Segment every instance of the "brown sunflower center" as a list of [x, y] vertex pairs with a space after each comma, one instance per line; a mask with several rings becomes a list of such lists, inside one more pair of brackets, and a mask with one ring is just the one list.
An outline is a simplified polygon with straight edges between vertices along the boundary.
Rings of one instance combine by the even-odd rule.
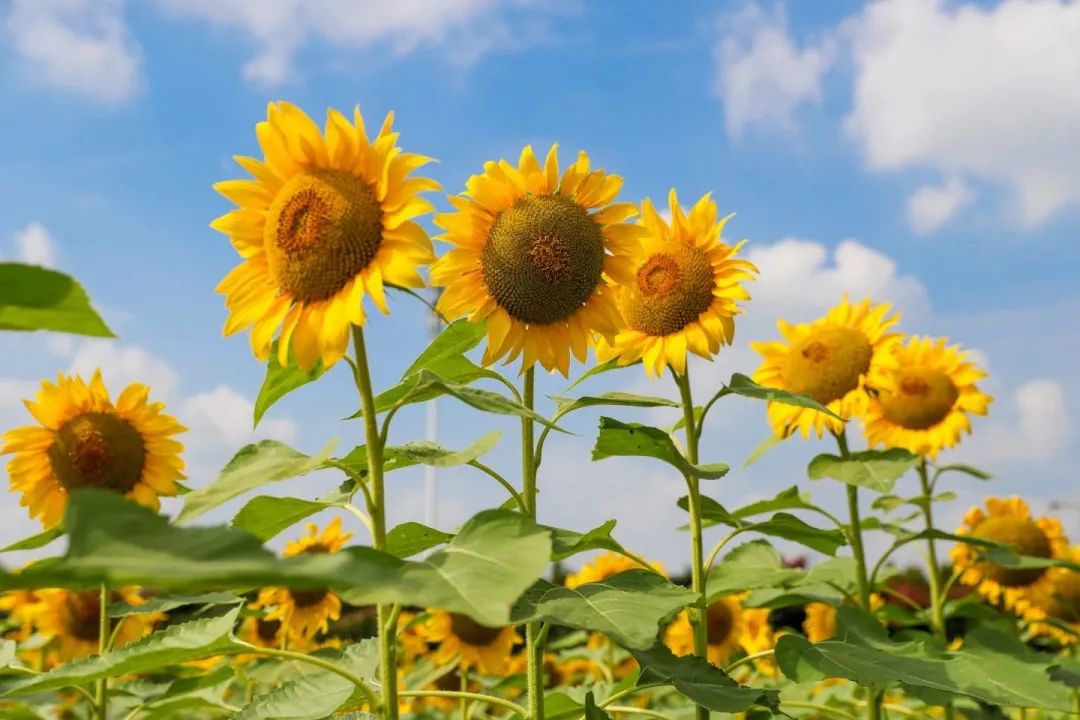
[[489, 645], [495, 641], [502, 632], [502, 628], [495, 628], [483, 625], [462, 614], [451, 613], [451, 633], [470, 646], [480, 647]]
[[80, 640], [96, 643], [99, 639], [100, 629], [100, 593], [95, 589], [85, 591], [71, 591], [67, 594], [64, 604], [61, 609], [63, 624], [68, 634]]
[[269, 620], [262, 618], [257, 618], [255, 625], [256, 635], [261, 640], [268, 643], [276, 641], [282, 625], [280, 620], [274, 619]]
[[860, 378], [869, 368], [873, 353], [872, 347], [865, 334], [855, 329], [839, 327], [824, 327], [814, 331], [807, 337], [793, 346], [787, 356], [782, 370], [786, 388], [793, 392], [809, 396], [820, 403], [826, 404], [839, 399], [858, 387]]
[[132, 490], [140, 481], [146, 458], [146, 448], [143, 438], [130, 422], [114, 414], [93, 412], [81, 414], [64, 423], [56, 433], [55, 441], [47, 452], [52, 470], [61, 485], [68, 491], [93, 488], [110, 490], [124, 494]]
[[315, 606], [324, 600], [329, 593], [327, 589], [321, 588], [307, 590], [291, 589], [289, 593], [294, 603], [297, 608], [307, 608]]
[[924, 430], [936, 425], [946, 418], [953, 408], [959, 396], [959, 391], [951, 379], [946, 373], [930, 368], [908, 368], [901, 371], [898, 380], [896, 393], [883, 393], [879, 396], [884, 416], [891, 422], [905, 428], [915, 430]]
[[382, 213], [374, 192], [362, 179], [348, 172], [311, 168], [291, 178], [278, 192], [268, 211], [264, 239], [270, 268], [282, 291], [299, 301], [313, 302], [327, 299], [339, 291], [373, 260], [382, 238]]
[[[1010, 516], [991, 516], [979, 523], [972, 531], [973, 536], [1012, 546], [1022, 555], [1044, 558], [1051, 558], [1052, 550], [1050, 539], [1034, 520], [1026, 517]], [[1022, 587], [1032, 585], [1047, 571], [1043, 568], [1022, 568], [1006, 567], [990, 562], [982, 562], [977, 567], [984, 576], [1006, 587]]]
[[674, 245], [663, 252], [651, 256], [638, 270], [634, 284], [623, 296], [622, 310], [630, 328], [652, 336], [659, 337], [678, 332], [697, 319], [713, 303], [714, 276], [712, 267], [706, 255], [701, 250], [680, 245]]
[[525, 196], [495, 219], [481, 255], [484, 283], [501, 308], [517, 320], [531, 324], [547, 324], [566, 320], [581, 308], [596, 290], [601, 280], [605, 255], [601, 227], [585, 209], [568, 198], [556, 195], [543, 197]]
[[708, 644], [713, 645], [721, 645], [729, 640], [734, 629], [735, 623], [735, 618], [731, 608], [726, 602], [720, 601], [709, 606], [706, 619]]

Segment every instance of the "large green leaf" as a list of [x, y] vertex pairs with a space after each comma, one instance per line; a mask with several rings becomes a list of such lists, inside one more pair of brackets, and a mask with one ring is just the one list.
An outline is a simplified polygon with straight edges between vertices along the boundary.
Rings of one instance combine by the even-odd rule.
[[213, 483], [193, 491], [184, 496], [184, 506], [176, 522], [182, 523], [193, 519], [231, 499], [263, 485], [293, 478], [325, 467], [325, 462], [330, 456], [336, 441], [331, 441], [315, 457], [303, 454], [280, 442], [272, 440], [264, 440], [244, 447], [230, 460]]
[[231, 605], [241, 603], [241, 598], [231, 593], [219, 592], [211, 592], [189, 595], [155, 596], [138, 605], [132, 605], [125, 603], [119, 603], [111, 604], [108, 608], [108, 614], [112, 617], [121, 617], [135, 614], [157, 612], [166, 612], [181, 607], [196, 605]]
[[423, 370], [435, 370], [449, 359], [453, 359], [462, 356], [480, 344], [486, 335], [486, 322], [474, 323], [462, 318], [447, 325], [403, 374], [401, 379], [405, 379]]
[[680, 407], [678, 402], [662, 397], [638, 395], [624, 392], [610, 392], [594, 396], [585, 396], [577, 398], [570, 398], [554, 397], [560, 414], [564, 415], [579, 409], [597, 406], [650, 407]]
[[624, 423], [611, 417], [601, 417], [599, 434], [592, 452], [593, 461], [617, 456], [650, 457], [663, 461], [674, 467], [684, 474], [706, 479], [716, 479], [724, 476], [729, 470], [728, 465], [720, 464], [694, 465], [688, 462], [679, 451], [669, 434], [658, 428], [634, 423]]
[[4, 696], [15, 696], [58, 689], [75, 685], [83, 685], [104, 678], [144, 672], [167, 666], [208, 657], [226, 652], [235, 647], [232, 631], [240, 611], [239, 606], [218, 617], [202, 619], [171, 626], [140, 640], [102, 655], [78, 659], [56, 668], [46, 673], [0, 684]]
[[495, 447], [501, 438], [501, 431], [494, 431], [485, 435], [463, 450], [456, 451], [447, 449], [433, 442], [427, 441], [416, 441], [404, 445], [387, 447], [386, 451], [389, 455], [404, 457], [412, 463], [437, 467], [449, 467], [467, 464], [479, 458]]
[[756, 540], [738, 546], [732, 550], [710, 572], [707, 583], [707, 591], [711, 602], [714, 597], [755, 589], [780, 586], [798, 579], [804, 574], [799, 570], [783, 567], [779, 554], [775, 548], [765, 540]]
[[552, 535], [553, 550], [552, 561], [560, 561], [577, 554], [591, 550], [602, 549], [620, 553], [624, 550], [622, 546], [610, 535], [616, 524], [616, 520], [612, 519], [595, 528], [584, 533], [558, 528], [548, 528]]
[[0, 262], [0, 330], [19, 331], [45, 330], [98, 337], [115, 337], [112, 332], [91, 305], [88, 295], [78, 282], [66, 274], [46, 268], [18, 263]]
[[732, 394], [739, 395], [745, 397], [801, 407], [818, 411], [837, 419], [842, 419], [825, 406], [806, 396], [776, 388], [767, 387], [760, 385], [744, 374], [735, 373], [727, 385], [717, 392], [717, 399]]
[[57, 526], [34, 535], [15, 542], [1, 549], [0, 553], [36, 549], [43, 547], [49, 544], [64, 534], [63, 526]]
[[319, 379], [326, 371], [321, 360], [308, 370], [301, 369], [297, 364], [291, 346], [289, 350], [288, 365], [282, 366], [279, 361], [278, 342], [275, 340], [271, 348], [265, 376], [254, 405], [254, 426], [257, 427], [265, 412], [279, 400], [294, 390]]
[[[844, 534], [840, 529], [821, 529], [810, 525], [796, 516], [782, 512], [776, 512], [770, 518], [756, 522], [749, 522], [741, 520], [714, 500], [703, 496], [701, 514], [704, 528], [720, 524], [734, 528], [789, 540], [831, 556], [848, 543]], [[685, 495], [677, 501], [679, 507], [686, 511], [689, 506], [688, 499]]]
[[407, 522], [393, 528], [387, 533], [386, 544], [386, 551], [395, 556], [405, 558], [415, 555], [442, 544], [449, 542], [455, 536], [416, 522]]
[[661, 643], [648, 650], [630, 650], [641, 667], [638, 684], [658, 682], [669, 683], [693, 702], [712, 711], [727, 713], [742, 712], [757, 704], [778, 711], [778, 691], [753, 688], [739, 685], [721, 670], [695, 656], [676, 657]]
[[247, 502], [234, 517], [231, 523], [232, 527], [246, 532], [264, 542], [274, 537], [283, 531], [308, 517], [328, 508], [338, 506], [338, 502], [310, 501], [290, 497], [256, 496]]
[[642, 569], [622, 572], [599, 582], [589, 583], [573, 588], [554, 585], [546, 580], [540, 580], [530, 588], [514, 607], [512, 618], [515, 625], [540, 620], [578, 629], [602, 632], [626, 647], [644, 650], [654, 645], [660, 622], [694, 601], [696, 594], [684, 588], [672, 584], [665, 578], [651, 571]]
[[780, 510], [801, 509], [813, 509], [817, 507], [809, 500], [809, 495], [801, 492], [797, 486], [792, 486], [781, 491], [772, 498], [753, 502], [741, 508], [734, 510], [731, 514], [736, 518], [746, 518]]
[[903, 449], [896, 448], [882, 451], [870, 450], [852, 453], [848, 458], [825, 454], [818, 455], [809, 463], [808, 476], [814, 480], [830, 478], [852, 485], [863, 487], [882, 493], [890, 493], [896, 481], [920, 462], [919, 457]]

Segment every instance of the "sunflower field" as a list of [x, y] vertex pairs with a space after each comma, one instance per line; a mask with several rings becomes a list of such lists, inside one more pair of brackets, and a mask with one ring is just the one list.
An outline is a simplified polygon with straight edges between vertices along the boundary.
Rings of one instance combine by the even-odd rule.
[[[2, 435], [11, 496], [43, 529], [2, 551], [36, 550], [62, 537], [62, 554], [0, 569], [0, 718], [110, 720], [397, 718], [536, 720], [764, 718], [1061, 718], [1080, 713], [1080, 556], [1055, 517], [1034, 517], [1022, 498], [990, 495], [956, 527], [940, 527], [934, 513], [962, 477], [990, 480], [982, 468], [937, 461], [971, 432], [971, 417], [986, 415], [993, 399], [978, 387], [987, 375], [963, 347], [946, 338], [910, 335], [885, 298], [838, 297], [827, 314], [805, 325], [778, 320], [775, 341], [752, 344], [761, 364], [694, 398], [692, 369], [733, 345], [739, 314], [751, 311], [756, 268], [726, 236], [728, 221], [709, 194], [684, 205], [673, 188], [665, 205], [619, 198], [623, 178], [594, 167], [584, 151], [569, 161], [557, 149], [484, 163], [440, 215], [427, 197], [443, 188], [419, 172], [432, 158], [402, 150], [390, 116], [371, 134], [358, 108], [350, 118], [331, 108], [322, 128], [296, 106], [279, 101], [255, 127], [262, 158], [236, 157], [247, 176], [214, 186], [235, 207], [210, 223], [232, 243], [240, 262], [218, 285], [227, 309], [224, 335], [246, 334], [264, 380], [255, 415], [341, 364], [351, 372], [361, 408], [347, 423], [364, 442], [341, 454], [332, 443], [310, 456], [270, 439], [241, 448], [215, 479], [187, 480], [182, 424], [145, 384], [107, 388], [101, 374], [47, 378], [26, 402], [26, 424]], [[546, 454], [558, 452], [565, 417], [593, 413], [595, 468], [579, 472], [603, 483], [603, 460], [621, 457], [663, 468], [671, 478], [671, 502], [686, 512], [684, 576], [619, 543], [613, 520], [595, 528], [554, 528], [536, 513]], [[701, 437], [734, 395], [759, 402], [761, 427], [771, 436], [754, 457], [783, 442], [805, 446], [808, 479], [841, 488], [843, 507], [821, 507], [799, 485], [739, 508], [726, 499], [724, 477], [736, 472]], [[0, 330], [112, 335], [75, 279], [45, 268], [0, 262]], [[388, 472], [416, 466], [465, 466], [505, 490], [506, 500], [448, 531], [413, 522], [387, 527], [395, 493]], [[481, 460], [498, 439], [490, 433], [463, 450], [391, 436], [399, 410], [437, 398], [520, 425], [519, 468], [500, 471]], [[440, 333], [390, 388], [373, 387], [369, 361], [381, 345], [365, 318], [398, 302], [426, 301], [436, 289]], [[260, 494], [267, 486], [318, 471], [337, 474], [338, 489], [316, 499]], [[669, 393], [587, 393], [588, 380], [606, 373], [645, 373]], [[669, 428], [618, 419], [632, 408], [670, 408], [682, 418]], [[558, 397], [537, 397], [536, 373], [563, 375], [569, 385]], [[195, 521], [234, 498], [245, 502], [226, 526]], [[925, 570], [902, 570], [897, 559], [910, 552], [925, 557]], [[811, 561], [788, 561], [776, 547], [803, 546]], [[870, 533], [889, 539], [883, 552], [867, 552]], [[161, 513], [162, 497], [179, 497], [175, 518]], [[719, 542], [706, 544], [705, 528], [723, 528]], [[422, 223], [438, 226], [439, 252]], [[287, 539], [280, 554], [265, 544]]]

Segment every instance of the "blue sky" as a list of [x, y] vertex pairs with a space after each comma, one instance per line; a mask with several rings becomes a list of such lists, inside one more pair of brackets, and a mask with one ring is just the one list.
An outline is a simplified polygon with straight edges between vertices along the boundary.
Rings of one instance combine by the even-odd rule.
[[[358, 442], [360, 426], [335, 420], [355, 410], [355, 394], [343, 369], [280, 403], [254, 435], [248, 418], [262, 375], [243, 338], [221, 339], [224, 308], [213, 288], [238, 259], [225, 239], [207, 227], [229, 204], [210, 190], [214, 181], [241, 176], [229, 157], [257, 152], [253, 129], [271, 99], [290, 99], [321, 121], [327, 107], [361, 106], [370, 126], [393, 108], [403, 147], [440, 159], [430, 172], [452, 193], [485, 161], [560, 142], [564, 157], [585, 148], [597, 164], [625, 176], [625, 199], [662, 198], [673, 185], [686, 203], [711, 190], [723, 211], [738, 212], [729, 229], [762, 268], [735, 345], [716, 363], [692, 368], [702, 396], [735, 371], [751, 372], [756, 362], [745, 341], [771, 337], [776, 318], [810, 320], [848, 291], [898, 305], [906, 331], [948, 335], [974, 349], [991, 370], [992, 412], [957, 454], [995, 471], [993, 486], [957, 483], [963, 498], [943, 512], [950, 523], [984, 490], [1025, 493], [1037, 508], [1076, 496], [1075, 401], [1080, 388], [1076, 233], [1080, 228], [1079, 3], [1050, 0], [973, 3], [920, 0], [813, 3], [500, 3], [493, 0], [269, 3], [252, 0], [19, 0], [2, 4], [4, 41], [0, 49], [0, 132], [5, 171], [0, 176], [0, 255], [52, 264], [78, 275], [119, 335], [112, 343], [36, 336], [3, 337], [0, 420], [7, 426], [27, 421], [17, 402], [40, 377], [102, 365], [112, 385], [146, 379], [190, 427], [191, 485], [203, 484], [244, 441], [273, 435], [311, 452], [335, 435], [345, 450]], [[544, 520], [581, 529], [617, 516], [626, 543], [677, 568], [685, 540], [678, 532], [680, 481], [647, 463], [586, 464], [596, 418], [590, 414], [571, 424], [576, 437], [553, 439], [541, 482]], [[825, 445], [794, 442], [709, 488], [731, 506], [800, 481], [803, 464]], [[424, 345], [423, 309], [407, 298], [395, 298], [392, 319], [372, 322], [376, 382], [388, 386]], [[738, 465], [766, 433], [762, 406], [732, 400], [707, 434], [706, 456]], [[448, 527], [501, 498], [483, 477], [448, 471], [442, 479], [439, 523]], [[468, 444], [490, 421], [443, 402], [439, 437], [448, 447]], [[395, 520], [422, 517], [420, 475], [405, 473], [391, 484]], [[672, 392], [630, 370], [596, 383], [595, 388]], [[274, 491], [314, 497], [334, 484], [329, 476], [288, 483]], [[34, 527], [10, 501], [0, 540], [15, 539]], [[494, 423], [508, 432], [492, 461], [512, 472], [514, 425]], [[403, 416], [394, 441], [414, 439], [424, 431], [419, 411]], [[826, 503], [838, 500], [837, 487], [809, 487]], [[566, 385], [557, 377], [542, 384], [549, 393]]]

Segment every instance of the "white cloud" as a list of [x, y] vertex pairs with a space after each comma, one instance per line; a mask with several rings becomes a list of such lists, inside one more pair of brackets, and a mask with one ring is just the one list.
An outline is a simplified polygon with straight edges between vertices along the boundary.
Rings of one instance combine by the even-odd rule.
[[921, 235], [933, 232], [952, 220], [960, 210], [971, 202], [973, 194], [969, 187], [958, 177], [950, 177], [941, 186], [925, 185], [918, 188], [912, 193], [907, 202], [907, 217], [914, 231]]
[[730, 136], [737, 137], [752, 123], [783, 131], [792, 131], [795, 127], [794, 112], [800, 105], [821, 103], [822, 99], [822, 78], [834, 60], [834, 43], [827, 39], [817, 46], [797, 47], [788, 34], [787, 18], [781, 5], [777, 5], [770, 14], [757, 4], [748, 4], [740, 12], [722, 17], [718, 24], [721, 34], [714, 50], [717, 68], [714, 91], [723, 101], [727, 131]]
[[71, 373], [78, 373], [88, 380], [94, 371], [100, 368], [106, 384], [113, 393], [117, 393], [124, 387], [134, 381], [150, 386], [153, 398], [167, 402], [172, 401], [180, 379], [176, 370], [167, 362], [136, 345], [126, 345], [106, 340], [91, 340], [79, 344], [74, 350], [69, 369]]
[[868, 167], [883, 172], [917, 167], [937, 170], [944, 175], [978, 178], [1002, 185], [1014, 196], [1020, 221], [1029, 227], [1039, 225], [1080, 198], [1080, 93], [1075, 92], [1080, 71], [1080, 3], [1055, 0], [1007, 0], [989, 7], [932, 0], [878, 0], [846, 25], [851, 37], [855, 72], [853, 108], [845, 123], [848, 134], [860, 144]]
[[19, 258], [22, 262], [49, 267], [54, 266], [56, 261], [56, 248], [49, 234], [43, 225], [38, 222], [32, 222], [23, 229], [15, 233], [12, 239]]
[[293, 63], [296, 54], [309, 42], [321, 41], [340, 47], [367, 48], [384, 45], [394, 54], [407, 54], [422, 45], [434, 44], [445, 48], [451, 62], [468, 66], [495, 44], [521, 43], [523, 33], [510, 31], [498, 12], [499, 0], [460, 0], [453, 2], [438, 0], [397, 0], [393, 2], [364, 0], [158, 0], [159, 4], [176, 16], [189, 17], [244, 32], [256, 43], [256, 53], [243, 65], [242, 72], [246, 79], [263, 86], [274, 86], [289, 80], [295, 75]]
[[42, 84], [73, 93], [101, 103], [119, 103], [133, 96], [139, 87], [141, 59], [139, 47], [131, 37], [124, 22], [122, 0], [13, 0], [5, 24], [14, 51], [27, 66], [25, 75]]
[[197, 394], [185, 400], [177, 413], [189, 426], [210, 433], [221, 441], [236, 447], [249, 443], [259, 438], [271, 438], [289, 442], [295, 438], [297, 428], [294, 422], [282, 419], [268, 419], [261, 422], [257, 432], [252, 427], [254, 402], [229, 386], [221, 384], [210, 391]]
[[1013, 408], [995, 408], [1013, 413], [1012, 421], [996, 420], [979, 428], [964, 451], [979, 462], [1018, 461], [1043, 461], [1058, 458], [1067, 449], [1072, 423], [1065, 401], [1065, 392], [1061, 382], [1049, 379], [1033, 379], [1020, 386], [1013, 395]]

